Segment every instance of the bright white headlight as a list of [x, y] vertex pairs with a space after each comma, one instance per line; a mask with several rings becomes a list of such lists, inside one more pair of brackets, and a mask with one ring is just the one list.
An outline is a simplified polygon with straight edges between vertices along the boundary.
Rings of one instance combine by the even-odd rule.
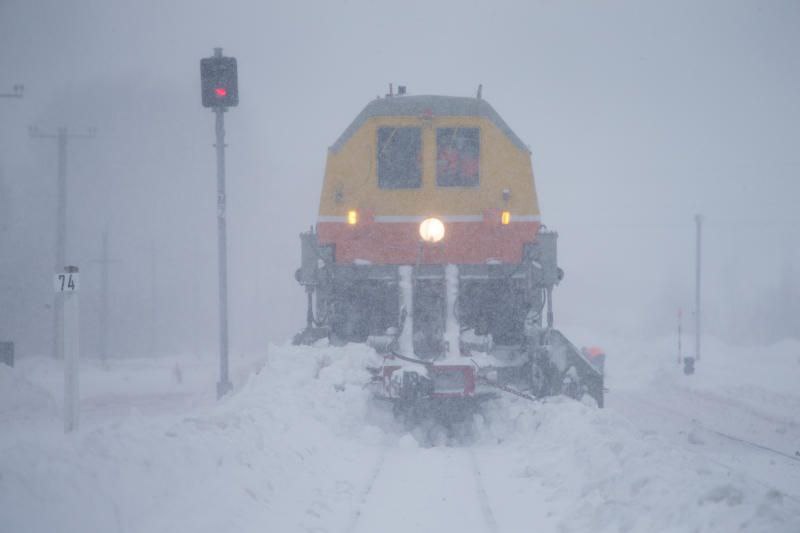
[[443, 239], [445, 234], [445, 228], [443, 222], [437, 218], [427, 218], [421, 222], [419, 229], [419, 234], [423, 241], [430, 243], [436, 243]]

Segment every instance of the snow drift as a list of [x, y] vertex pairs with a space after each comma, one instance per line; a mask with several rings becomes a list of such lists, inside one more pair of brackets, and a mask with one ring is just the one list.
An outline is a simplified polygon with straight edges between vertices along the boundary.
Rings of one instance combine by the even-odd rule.
[[[57, 420], [42, 418], [42, 393], [14, 394], [13, 417], [5, 420], [0, 453], [0, 522], [7, 531], [60, 532], [114, 531], [137, 532], [360, 531], [369, 524], [361, 515], [378, 512], [386, 531], [408, 529], [410, 503], [424, 485], [432, 492], [430, 466], [456, 454], [471, 454], [482, 475], [485, 495], [499, 531], [800, 531], [800, 503], [794, 497], [673, 445], [655, 434], [643, 432], [615, 410], [599, 410], [565, 399], [534, 403], [515, 397], [495, 399], [472, 422], [468, 444], [429, 447], [448, 440], [429, 439], [430, 432], [408, 431], [392, 421], [388, 410], [374, 404], [363, 386], [368, 377], [363, 366], [376, 356], [363, 346], [272, 347], [265, 365], [238, 384], [236, 392], [217, 404], [183, 404], [180, 413], [170, 408], [111, 413], [73, 435], [62, 435]], [[418, 531], [446, 527], [453, 517], [435, 515], [454, 507], [441, 505], [419, 521]], [[399, 482], [389, 478], [394, 466], [408, 489], [386, 501], [371, 487]], [[37, 391], [20, 372], [1, 373], [2, 385]], [[193, 383], [207, 383], [213, 392], [214, 360], [209, 359], [202, 375], [198, 362]], [[181, 386], [166, 378], [149, 392], [169, 402], [167, 391]], [[146, 374], [173, 364], [140, 360], [134, 372]], [[486, 531], [485, 523], [470, 522], [475, 531]], [[190, 387], [186, 394], [208, 395]], [[458, 497], [456, 490], [441, 497]]]

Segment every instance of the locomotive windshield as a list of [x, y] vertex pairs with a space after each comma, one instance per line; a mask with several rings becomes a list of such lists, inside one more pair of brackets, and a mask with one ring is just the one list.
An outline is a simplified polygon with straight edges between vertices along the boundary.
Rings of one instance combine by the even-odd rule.
[[479, 153], [480, 145], [478, 128], [438, 128], [437, 133], [437, 186], [458, 186], [462, 187], [475, 186], [479, 185]]
[[414, 127], [379, 127], [377, 138], [377, 169], [379, 185], [383, 189], [417, 188], [421, 186], [421, 129]]

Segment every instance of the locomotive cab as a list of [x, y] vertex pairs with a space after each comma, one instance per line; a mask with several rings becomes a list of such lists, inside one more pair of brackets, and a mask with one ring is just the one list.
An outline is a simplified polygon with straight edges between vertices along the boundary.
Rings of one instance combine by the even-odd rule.
[[326, 335], [334, 343], [367, 342], [392, 361], [377, 372], [384, 397], [408, 397], [408, 387], [391, 380], [416, 382], [412, 397], [453, 396], [453, 383], [463, 383], [459, 395], [467, 398], [481, 393], [475, 383], [491, 384], [488, 376], [498, 376], [539, 396], [571, 390], [591, 395], [602, 405], [602, 375], [561, 335], [552, 334], [552, 290], [562, 277], [556, 261], [556, 233], [542, 230], [529, 150], [485, 99], [464, 97], [392, 95], [371, 101], [329, 149], [316, 226], [301, 236], [301, 265], [296, 278], [308, 291], [307, 327], [295, 340], [306, 344]]

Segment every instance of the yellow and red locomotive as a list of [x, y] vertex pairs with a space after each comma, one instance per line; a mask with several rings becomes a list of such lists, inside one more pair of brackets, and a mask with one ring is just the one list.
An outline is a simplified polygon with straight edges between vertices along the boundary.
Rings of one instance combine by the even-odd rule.
[[333, 343], [367, 342], [385, 356], [384, 365], [376, 371], [376, 389], [379, 396], [399, 402], [414, 403], [451, 399], [470, 400], [483, 395], [483, 385], [517, 390], [536, 397], [564, 393], [578, 398], [586, 393], [603, 406], [603, 375], [553, 327], [552, 292], [563, 276], [556, 260], [556, 234], [542, 229], [529, 149], [482, 97], [410, 96], [404, 91], [371, 101], [329, 149], [316, 227], [301, 235], [301, 266], [295, 277], [306, 288], [308, 301], [307, 326], [294, 341], [307, 344], [327, 335]]

